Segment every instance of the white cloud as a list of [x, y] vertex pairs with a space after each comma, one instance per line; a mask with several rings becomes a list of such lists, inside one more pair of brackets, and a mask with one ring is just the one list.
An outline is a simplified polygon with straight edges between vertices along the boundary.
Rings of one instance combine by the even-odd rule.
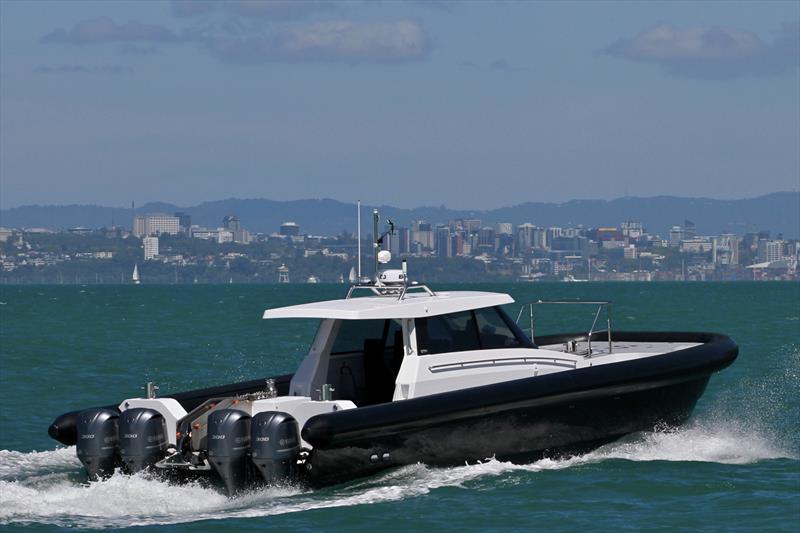
[[59, 28], [44, 36], [41, 41], [47, 43], [82, 45], [101, 45], [115, 43], [126, 45], [125, 52], [155, 52], [153, 48], [131, 48], [133, 43], [157, 43], [161, 44], [196, 43], [219, 60], [230, 63], [251, 64], [278, 62], [390, 63], [421, 61], [427, 57], [430, 47], [426, 31], [420, 23], [410, 20], [390, 22], [360, 22], [349, 20], [332, 20], [306, 24], [272, 26], [267, 31], [258, 24], [247, 24], [237, 19], [212, 23], [179, 33], [160, 25], [137, 22], [117, 23], [106, 16], [80, 21], [71, 29]]
[[298, 19], [307, 17], [316, 12], [327, 11], [335, 8], [337, 4], [330, 0], [324, 1], [318, 0], [181, 0], [172, 0], [172, 14], [179, 17], [191, 17], [219, 11], [224, 11], [238, 16], [278, 20]]
[[747, 75], [776, 75], [798, 64], [797, 48], [798, 33], [797, 24], [785, 25], [780, 37], [771, 45], [764, 42], [755, 33], [740, 29], [723, 27], [696, 27], [681, 29], [662, 22], [651, 27], [630, 39], [620, 39], [605, 49], [606, 53], [616, 57], [659, 64], [666, 67], [670, 73], [689, 77], [712, 78], [729, 78]]
[[40, 41], [48, 43], [93, 44], [121, 42], [172, 42], [181, 41], [182, 38], [166, 27], [155, 24], [149, 24], [133, 21], [119, 24], [107, 17], [97, 17], [79, 22], [69, 30], [59, 28], [44, 36]]
[[223, 61], [238, 63], [293, 62], [322, 62], [373, 63], [417, 61], [425, 59], [429, 51], [429, 40], [423, 27], [417, 21], [402, 21], [387, 23], [369, 23], [342, 20], [338, 21], [325, 21], [306, 25], [283, 28], [268, 34], [255, 34], [235, 36], [224, 35], [212, 37], [208, 40], [209, 51]]

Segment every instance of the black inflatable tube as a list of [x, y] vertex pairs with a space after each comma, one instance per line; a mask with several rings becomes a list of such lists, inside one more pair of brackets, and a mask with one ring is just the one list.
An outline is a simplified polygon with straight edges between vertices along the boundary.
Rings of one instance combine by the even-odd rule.
[[[255, 392], [265, 389], [265, 378], [230, 384], [164, 395], [163, 397], [176, 399], [188, 413], [209, 398], [230, 396]], [[69, 412], [59, 415], [48, 428], [48, 433], [50, 437], [65, 445], [74, 445], [77, 441], [77, 416], [87, 408]], [[279, 396], [288, 394], [290, 382], [293, 374], [288, 374], [273, 377]], [[118, 409], [118, 403], [103, 407], [111, 409]]]
[[[308, 420], [302, 431], [302, 438], [317, 448], [323, 449], [344, 446], [351, 442], [403, 432], [461, 418], [470, 418], [527, 405], [543, 405], [596, 396], [612, 395], [662, 386], [709, 375], [730, 365], [738, 356], [738, 347], [734, 341], [725, 335], [710, 333], [680, 332], [615, 332], [612, 337], [615, 342], [677, 342], [702, 343], [698, 346], [656, 356], [504, 382], [407, 400], [318, 415]], [[581, 335], [577, 333], [537, 337], [538, 346], [563, 343]], [[595, 335], [597, 341], [608, 340], [605, 335]]]

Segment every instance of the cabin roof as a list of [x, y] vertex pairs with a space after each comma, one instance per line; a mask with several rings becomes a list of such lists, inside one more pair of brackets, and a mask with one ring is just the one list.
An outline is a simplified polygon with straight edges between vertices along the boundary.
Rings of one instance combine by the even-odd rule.
[[400, 301], [396, 297], [376, 296], [323, 301], [264, 310], [263, 319], [286, 318], [309, 318], [354, 320], [415, 318], [438, 315], [513, 303], [515, 301], [508, 294], [476, 291], [453, 291], [451, 292], [438, 292], [434, 295], [424, 294], [408, 294]]

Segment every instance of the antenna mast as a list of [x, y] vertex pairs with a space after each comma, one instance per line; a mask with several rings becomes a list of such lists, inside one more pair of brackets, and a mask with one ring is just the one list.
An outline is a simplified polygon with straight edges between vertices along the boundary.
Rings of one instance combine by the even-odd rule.
[[378, 228], [380, 217], [377, 209], [375, 207], [373, 210], [373, 240], [374, 270], [377, 281], [379, 266], [378, 258], [379, 246]]
[[357, 226], [358, 264], [358, 276], [357, 283], [360, 283], [362, 275], [361, 266], [361, 201], [357, 200]]

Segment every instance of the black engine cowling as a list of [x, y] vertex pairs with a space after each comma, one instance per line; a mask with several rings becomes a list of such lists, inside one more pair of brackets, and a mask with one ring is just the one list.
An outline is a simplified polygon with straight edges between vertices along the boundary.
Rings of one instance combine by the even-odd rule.
[[213, 412], [208, 416], [207, 437], [207, 450], [209, 463], [225, 484], [228, 494], [232, 495], [244, 488], [248, 480], [248, 457], [250, 449], [250, 433], [251, 417], [243, 411], [234, 409], [223, 409]]
[[167, 436], [166, 422], [163, 416], [155, 410], [146, 408], [132, 408], [121, 412], [119, 426], [119, 440], [120, 454], [123, 466], [128, 473], [135, 473], [150, 467], [164, 457], [169, 443]]
[[298, 424], [295, 418], [285, 412], [270, 411], [258, 413], [252, 418], [251, 427], [251, 448], [252, 460], [267, 484], [274, 484], [293, 480], [297, 474], [297, 459], [301, 448]]
[[105, 408], [95, 408], [83, 411], [78, 414], [76, 427], [77, 431], [77, 455], [87, 472], [89, 480], [96, 480], [112, 476], [118, 463], [118, 433], [119, 411]]

